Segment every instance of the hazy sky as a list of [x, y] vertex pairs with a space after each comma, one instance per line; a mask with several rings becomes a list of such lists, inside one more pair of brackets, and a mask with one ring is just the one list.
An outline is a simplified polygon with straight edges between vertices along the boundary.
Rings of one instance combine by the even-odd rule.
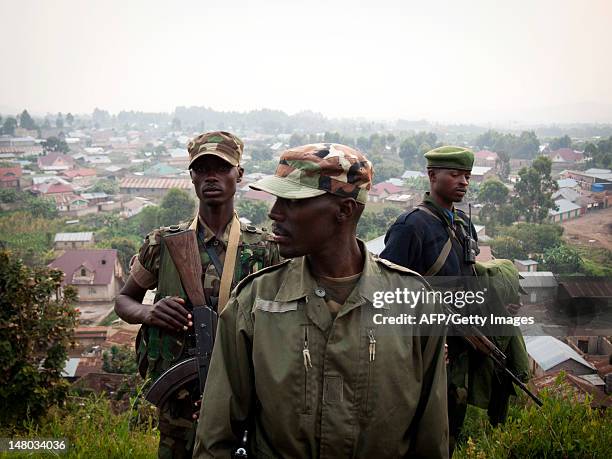
[[425, 118], [442, 121], [521, 120], [538, 113], [548, 121], [563, 120], [563, 109], [596, 117], [592, 121], [612, 121], [612, 1], [602, 0], [472, 0], [293, 1], [289, 0], [232, 1], [32, 0], [0, 0], [0, 112], [26, 108], [35, 113], [56, 112], [90, 113], [95, 106], [109, 110], [171, 111], [178, 105], [204, 105], [220, 110], [280, 109], [292, 113], [308, 108], [326, 115], [375, 118]]

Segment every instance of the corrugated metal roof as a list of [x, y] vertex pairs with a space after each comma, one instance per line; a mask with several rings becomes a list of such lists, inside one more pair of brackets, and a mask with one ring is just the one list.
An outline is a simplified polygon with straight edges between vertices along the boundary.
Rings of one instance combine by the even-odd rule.
[[587, 362], [584, 358], [568, 345], [551, 336], [524, 336], [524, 338], [528, 353], [545, 372], [555, 366], [568, 360], [573, 360], [594, 371], [596, 370], [594, 366]]
[[605, 278], [598, 278], [594, 279], [590, 278], [581, 278], [583, 279], [570, 280], [564, 279], [559, 282], [559, 286], [566, 290], [570, 297], [575, 298], [607, 298], [612, 299], [612, 281], [608, 280]]
[[566, 199], [559, 199], [553, 202], [559, 207], [557, 211], [551, 210], [549, 211], [549, 215], [557, 215], [563, 213], [570, 212], [582, 208], [578, 205], [577, 205]]
[[168, 189], [173, 188], [190, 189], [192, 185], [190, 179], [156, 179], [137, 177], [130, 177], [128, 178], [123, 178], [120, 183], [120, 188], [134, 188], [157, 189]]
[[55, 242], [83, 242], [90, 241], [93, 237], [93, 232], [69, 232], [65, 233], [57, 233], [55, 237]]
[[519, 280], [521, 287], [526, 288], [552, 288], [557, 287], [558, 283], [553, 273], [546, 271], [539, 272], [521, 272], [520, 274], [523, 278]]
[[74, 377], [76, 373], [76, 371], [81, 359], [79, 358], [69, 358], [66, 362], [61, 374], [61, 376], [66, 377]]

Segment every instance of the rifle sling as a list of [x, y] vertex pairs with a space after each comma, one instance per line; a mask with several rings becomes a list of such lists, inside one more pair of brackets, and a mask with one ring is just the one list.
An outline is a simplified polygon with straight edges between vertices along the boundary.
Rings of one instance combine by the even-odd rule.
[[435, 276], [440, 270], [445, 263], [452, 248], [452, 239], [455, 235], [453, 230], [447, 225], [433, 212], [423, 204], [416, 205], [416, 207], [433, 217], [442, 223], [448, 232], [449, 236], [440, 253], [437, 258], [433, 264], [424, 274], [424, 276]]
[[[231, 223], [227, 248], [225, 256], [225, 267], [221, 262], [217, 254], [214, 249], [203, 243], [204, 247], [216, 270], [220, 278], [220, 285], [217, 309], [219, 315], [223, 310], [228, 300], [234, 275], [237, 254], [240, 237], [240, 223], [235, 211]], [[198, 216], [196, 216], [191, 226], [192, 229], [195, 229], [198, 221]], [[198, 231], [198, 236], [202, 242], [200, 235]]]

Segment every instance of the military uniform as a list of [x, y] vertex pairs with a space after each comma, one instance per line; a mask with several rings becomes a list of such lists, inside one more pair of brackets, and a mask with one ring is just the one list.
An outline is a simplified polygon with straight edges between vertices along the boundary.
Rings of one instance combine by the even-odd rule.
[[[249, 424], [249, 447], [254, 457], [328, 458], [351, 457], [429, 457], [447, 457], [446, 392], [442, 336], [420, 336], [411, 328], [379, 329], [370, 319], [375, 310], [371, 299], [375, 291], [392, 291], [398, 288], [419, 289], [424, 287], [418, 275], [367, 253], [364, 244], [359, 244], [366, 255], [362, 275], [334, 319], [324, 300], [318, 283], [311, 273], [304, 257], [289, 260], [248, 277], [238, 287], [220, 318], [209, 378], [205, 389], [194, 457], [229, 457], [232, 445], [239, 444], [241, 430]], [[438, 312], [437, 307], [420, 305], [415, 309], [416, 314]], [[372, 356], [372, 340], [376, 346]], [[310, 358], [305, 361], [305, 349]]]
[[[263, 458], [418, 457], [447, 457], [446, 380], [444, 364], [444, 337], [428, 334], [418, 326], [383, 327], [373, 316], [382, 309], [374, 309], [373, 298], [377, 292], [424, 288], [424, 281], [415, 273], [368, 253], [363, 242], [357, 241], [364, 260], [362, 272], [345, 277], [333, 278], [312, 274], [306, 256], [300, 256], [249, 276], [238, 286], [219, 320], [209, 379], [206, 385], [197, 433], [194, 457], [229, 457], [233, 448], [240, 444], [242, 430], [248, 429], [250, 455]], [[372, 165], [361, 153], [347, 146], [335, 144], [315, 144], [289, 149], [282, 154], [274, 176], [265, 178], [250, 186], [286, 200], [309, 199], [327, 193], [365, 203], [372, 178]], [[418, 304], [412, 312], [417, 315], [438, 312], [440, 306]], [[353, 238], [345, 227], [344, 237]], [[300, 204], [291, 202], [298, 212]]]
[[[414, 209], [399, 216], [385, 236], [385, 249], [380, 253], [381, 257], [425, 275], [448, 276], [473, 276], [477, 274], [473, 263], [467, 263], [464, 256], [468, 235], [477, 241], [476, 232], [471, 222], [463, 212], [454, 208], [450, 211], [440, 206], [426, 193], [422, 203]], [[473, 350], [459, 335], [447, 337], [449, 363], [447, 367], [448, 391], [448, 411], [451, 455], [462, 429], [468, 403], [484, 408], [489, 408], [492, 422], [503, 418], [504, 407], [507, 408], [507, 398], [498, 406], [493, 406], [497, 400], [504, 399], [502, 388], [514, 392], [512, 385], [506, 378], [501, 379], [497, 386], [492, 361]], [[461, 147], [446, 146], [437, 148], [426, 153], [428, 168], [441, 168], [471, 171], [474, 159], [473, 152]], [[449, 236], [452, 244], [451, 249], [443, 263], [435, 265]], [[517, 359], [523, 361], [520, 349], [523, 338], [512, 340], [512, 349], [516, 351]], [[507, 349], [508, 339], [502, 339], [497, 343], [502, 350]], [[488, 308], [506, 307], [502, 305], [486, 304]], [[493, 387], [499, 390], [495, 397], [491, 397]]]
[[[148, 234], [130, 274], [142, 288], [152, 289], [157, 288], [155, 302], [166, 296], [176, 296], [187, 299], [182, 287], [175, 267], [162, 242], [163, 236], [174, 231], [184, 230], [191, 226], [192, 222], [174, 227], [161, 228]], [[175, 363], [189, 356], [188, 349], [195, 347], [194, 336], [189, 333], [174, 333], [155, 327], [142, 326], [137, 345], [139, 369], [143, 376], [154, 380]], [[179, 438], [184, 442], [188, 451], [192, 449], [194, 421], [190, 418], [194, 411], [193, 401], [199, 399], [199, 395], [185, 391], [179, 391], [174, 401], [167, 403], [160, 412], [160, 457], [165, 448], [173, 451], [179, 448]], [[275, 244], [270, 242], [268, 233], [251, 225], [241, 224], [240, 239], [232, 287], [249, 274], [268, 266], [275, 264], [279, 261], [278, 250]], [[221, 238], [217, 239], [210, 229], [203, 223], [198, 226], [198, 243], [202, 264], [204, 292], [207, 297], [215, 301], [219, 294], [220, 277], [204, 245], [215, 251], [223, 264], [229, 235], [229, 224]], [[178, 457], [175, 452], [166, 457]]]
[[[164, 235], [193, 228], [197, 233], [198, 245], [202, 267], [202, 284], [207, 303], [216, 308], [219, 295], [221, 277], [214, 263], [223, 269], [232, 224], [240, 224], [240, 232], [232, 283], [232, 288], [247, 275], [279, 262], [278, 248], [265, 230], [239, 222], [236, 215], [226, 227], [219, 239], [200, 217], [178, 225], [156, 229], [147, 235], [130, 272], [132, 278], [142, 289], [156, 289], [155, 302], [167, 296], [177, 296], [189, 301], [183, 289], [177, 270], [163, 241]], [[159, 411], [160, 442], [158, 456], [162, 458], [186, 458], [192, 455], [196, 423], [191, 419], [195, 410], [194, 402], [200, 399], [199, 387], [195, 384], [177, 391]], [[195, 346], [195, 337], [192, 330], [185, 332], [172, 332], [162, 328], [143, 325], [139, 332], [136, 345], [139, 370], [142, 376], [152, 381], [177, 362], [191, 356], [190, 352]], [[243, 143], [231, 134], [223, 132], [202, 134], [191, 142], [188, 148], [192, 163], [203, 154], [214, 154], [237, 166]]]

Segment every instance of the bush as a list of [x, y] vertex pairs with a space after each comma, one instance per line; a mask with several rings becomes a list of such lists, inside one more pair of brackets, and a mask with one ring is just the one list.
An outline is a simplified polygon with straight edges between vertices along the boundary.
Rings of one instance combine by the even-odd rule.
[[77, 319], [78, 313], [71, 305], [76, 299], [76, 293], [72, 287], [65, 287], [63, 296], [59, 295], [63, 273], [57, 270], [46, 268], [31, 269], [23, 265], [22, 261], [7, 251], [0, 251], [0, 424], [14, 424], [26, 418], [36, 418], [44, 413], [49, 406], [60, 401], [65, 397], [68, 385], [61, 375], [67, 356], [66, 350], [70, 342]]
[[112, 373], [136, 375], [137, 370], [137, 364], [135, 352], [131, 347], [125, 346], [112, 346], [110, 350], [103, 353], [103, 369], [105, 372]]
[[525, 406], [525, 399], [511, 406], [509, 416], [506, 423], [493, 429], [484, 418], [471, 426], [472, 433], [468, 435], [467, 441], [452, 456], [457, 459], [466, 458], [540, 458], [544, 457], [555, 458], [606, 458], [612, 456], [612, 414], [611, 410], [603, 411], [591, 408], [589, 398], [581, 399], [564, 380], [564, 375], [560, 374], [553, 386], [539, 393], [544, 405], [540, 408], [532, 404]]

